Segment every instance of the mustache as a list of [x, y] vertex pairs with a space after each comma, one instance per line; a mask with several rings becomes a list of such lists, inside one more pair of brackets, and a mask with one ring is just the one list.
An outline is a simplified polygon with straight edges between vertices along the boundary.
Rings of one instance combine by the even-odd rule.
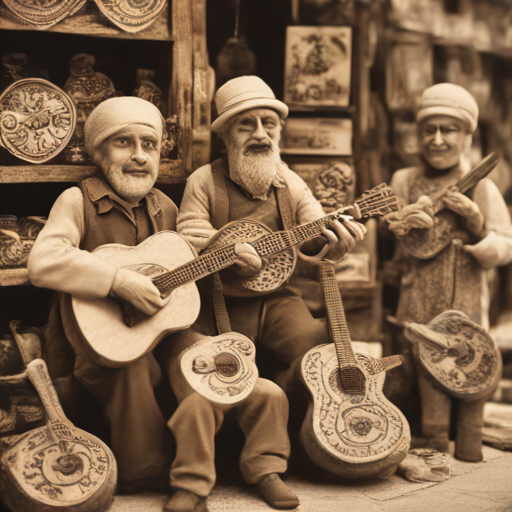
[[267, 153], [273, 151], [275, 147], [272, 141], [268, 140], [269, 141], [264, 141], [254, 142], [247, 145], [243, 151], [243, 155], [252, 154], [260, 154]]
[[122, 171], [125, 172], [143, 172], [150, 173], [150, 172], [149, 168], [145, 165], [139, 166], [141, 165], [131, 164], [127, 164], [122, 166]]

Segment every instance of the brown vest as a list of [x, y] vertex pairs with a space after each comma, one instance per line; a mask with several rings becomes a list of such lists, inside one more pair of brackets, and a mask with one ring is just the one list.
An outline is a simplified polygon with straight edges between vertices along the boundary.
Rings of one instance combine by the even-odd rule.
[[109, 243], [118, 243], [131, 246], [137, 245], [154, 233], [164, 230], [176, 230], [177, 209], [173, 202], [159, 190], [153, 188], [141, 202], [139, 207], [133, 209], [117, 196], [105, 181], [93, 177], [83, 181], [78, 185], [83, 194], [84, 204], [84, 234], [79, 247], [90, 252], [102, 245]]

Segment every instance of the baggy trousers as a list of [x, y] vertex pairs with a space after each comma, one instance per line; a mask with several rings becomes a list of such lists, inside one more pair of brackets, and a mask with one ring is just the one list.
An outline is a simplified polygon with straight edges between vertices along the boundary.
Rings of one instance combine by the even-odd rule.
[[160, 367], [151, 353], [123, 368], [113, 369], [97, 365], [79, 356], [76, 359], [74, 373], [83, 386], [101, 402], [111, 430], [111, 444], [118, 466], [118, 483], [128, 489], [132, 486], [136, 489], [142, 487], [160, 487], [167, 479], [171, 458], [165, 449], [167, 430], [164, 418], [156, 401], [154, 388], [161, 373]]

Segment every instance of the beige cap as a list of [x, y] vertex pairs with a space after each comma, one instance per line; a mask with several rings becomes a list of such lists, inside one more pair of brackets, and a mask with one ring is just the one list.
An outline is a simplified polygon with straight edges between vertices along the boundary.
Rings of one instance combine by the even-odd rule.
[[416, 121], [420, 121], [432, 115], [446, 115], [454, 117], [461, 120], [466, 123], [471, 133], [475, 131], [478, 122], [479, 108], [477, 103], [473, 96], [465, 89], [461, 86], [449, 83], [440, 83], [426, 89], [423, 93], [418, 111], [416, 117]]
[[165, 122], [160, 112], [157, 107], [148, 101], [137, 97], [128, 96], [112, 98], [104, 101], [97, 106], [92, 112], [85, 123], [84, 130], [84, 138], [86, 150], [92, 158], [94, 152], [102, 142], [122, 128], [134, 124], [140, 124], [148, 126], [154, 129], [159, 140], [163, 139], [162, 138]]
[[287, 118], [289, 109], [286, 104], [276, 99], [275, 95], [269, 86], [260, 78], [256, 76], [243, 76], [232, 79], [219, 88], [215, 95], [215, 101], [218, 114], [218, 118], [212, 123], [211, 128], [213, 132], [219, 133], [230, 118], [236, 114], [249, 109], [266, 107], [271, 108], [277, 111], [282, 119]]

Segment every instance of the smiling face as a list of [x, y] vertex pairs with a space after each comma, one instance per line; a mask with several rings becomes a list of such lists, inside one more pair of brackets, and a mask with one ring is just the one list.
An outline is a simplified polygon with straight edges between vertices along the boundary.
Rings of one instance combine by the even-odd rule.
[[230, 176], [233, 181], [238, 184], [254, 197], [262, 196], [266, 194], [275, 176], [280, 162], [279, 145], [282, 127], [280, 116], [274, 110], [266, 108], [258, 108], [242, 112], [234, 117], [227, 125], [221, 135], [227, 147], [229, 164]]
[[138, 124], [133, 124], [119, 130], [104, 141], [99, 148], [94, 159], [104, 173], [108, 182], [117, 195], [129, 203], [135, 205], [151, 190], [159, 173], [160, 148], [161, 142], [154, 129], [146, 125]]
[[462, 121], [450, 116], [444, 115], [435, 115], [422, 120], [419, 125], [419, 139], [421, 152], [425, 159], [433, 168], [441, 170], [447, 169], [457, 165], [463, 152], [469, 136], [465, 125]]

